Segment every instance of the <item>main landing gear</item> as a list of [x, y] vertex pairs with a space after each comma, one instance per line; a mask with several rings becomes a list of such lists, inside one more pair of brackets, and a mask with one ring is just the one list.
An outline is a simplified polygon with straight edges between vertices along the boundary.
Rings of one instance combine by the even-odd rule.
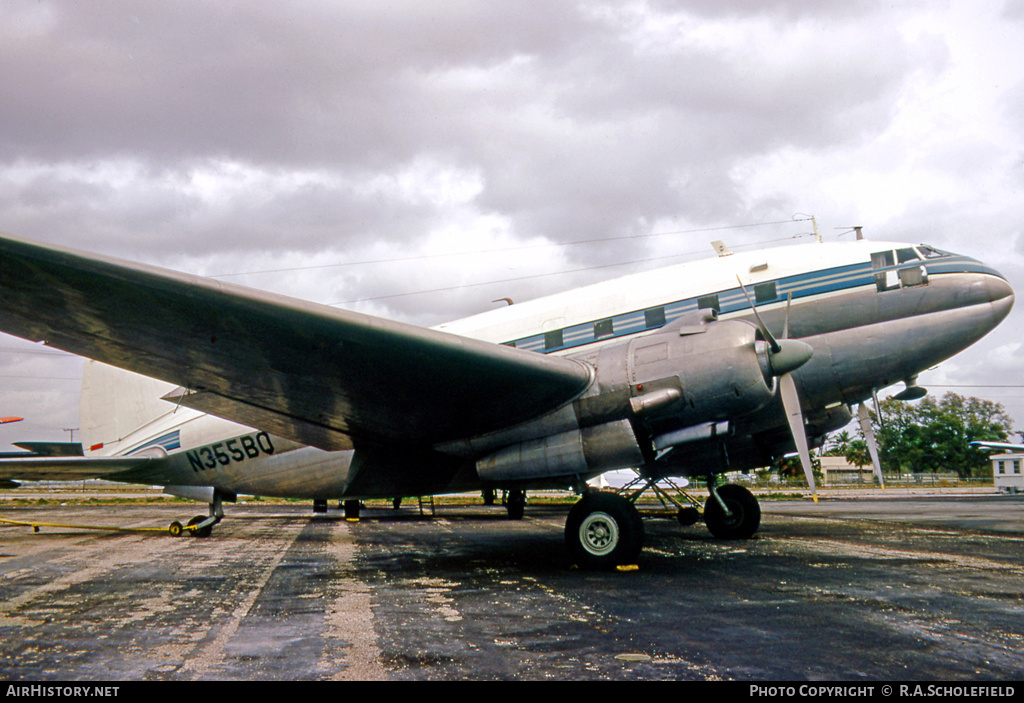
[[592, 491], [587, 493], [571, 508], [565, 527], [566, 544], [576, 564], [588, 568], [603, 569], [635, 564], [643, 545], [644, 529], [641, 517], [634, 504], [621, 495]]
[[665, 507], [679, 510], [674, 514], [681, 525], [690, 526], [702, 518], [712, 535], [720, 539], [747, 539], [753, 536], [760, 524], [761, 513], [758, 501], [748, 489], [737, 484], [717, 485], [714, 477], [708, 477], [709, 496], [704, 503], [676, 487], [683, 500], [675, 498], [649, 480], [639, 479], [639, 490], [630, 490], [631, 484], [618, 493], [586, 492], [570, 511], [565, 528], [566, 544], [576, 564], [586, 568], [615, 568], [635, 563], [643, 546], [644, 527], [635, 503], [646, 490], [652, 488]]

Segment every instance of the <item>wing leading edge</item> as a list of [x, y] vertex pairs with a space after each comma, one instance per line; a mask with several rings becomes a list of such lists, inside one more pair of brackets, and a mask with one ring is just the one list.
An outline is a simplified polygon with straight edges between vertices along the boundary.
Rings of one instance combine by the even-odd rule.
[[536, 417], [578, 397], [592, 382], [588, 366], [565, 358], [547, 356], [159, 268], [41, 244], [5, 235], [0, 236], [0, 331], [183, 386], [175, 401], [324, 450], [348, 449], [360, 444], [421, 446], [488, 433]]

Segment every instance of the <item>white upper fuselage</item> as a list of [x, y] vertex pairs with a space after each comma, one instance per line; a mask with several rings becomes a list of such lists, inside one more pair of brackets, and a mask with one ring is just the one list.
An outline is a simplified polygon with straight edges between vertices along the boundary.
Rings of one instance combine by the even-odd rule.
[[[499, 308], [438, 326], [439, 330], [500, 343], [507, 343], [554, 330], [563, 329], [634, 312], [665, 306], [667, 322], [673, 318], [671, 306], [684, 307], [679, 301], [693, 300], [731, 290], [732, 307], [721, 301], [723, 315], [731, 307], [750, 308], [739, 292], [737, 278], [752, 294], [756, 284], [803, 276], [805, 280], [790, 285], [795, 301], [800, 301], [801, 293], [812, 292], [815, 297], [834, 294], [835, 288], [818, 293], [808, 281], [806, 274], [821, 274], [817, 283], [853, 280], [846, 267], [870, 264], [872, 252], [912, 248], [918, 246], [905, 243], [858, 240], [853, 242], [801, 244], [703, 259], [625, 276], [525, 302]], [[787, 288], [780, 285], [774, 306], [785, 305]], [[531, 348], [517, 342], [516, 347]], [[536, 351], [546, 351], [534, 345]]]

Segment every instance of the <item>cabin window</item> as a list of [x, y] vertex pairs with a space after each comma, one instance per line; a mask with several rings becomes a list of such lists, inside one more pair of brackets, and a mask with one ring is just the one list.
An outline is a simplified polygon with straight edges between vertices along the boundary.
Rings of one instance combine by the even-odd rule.
[[666, 320], [664, 307], [658, 307], [645, 310], [644, 312], [646, 329], [649, 329], [662, 326], [665, 324]]
[[754, 287], [754, 296], [756, 304], [762, 304], [772, 302], [778, 298], [776, 285], [774, 281], [766, 283], [759, 284]]
[[711, 309], [717, 312], [721, 312], [719, 298], [717, 294], [700, 297], [697, 300], [697, 305], [698, 309]]
[[594, 323], [594, 335], [595, 339], [599, 339], [614, 336], [613, 322], [612, 319], [604, 319]]
[[563, 330], [559, 329], [557, 330], [552, 330], [544, 333], [545, 350], [551, 350], [560, 348], [564, 346], [563, 337]]

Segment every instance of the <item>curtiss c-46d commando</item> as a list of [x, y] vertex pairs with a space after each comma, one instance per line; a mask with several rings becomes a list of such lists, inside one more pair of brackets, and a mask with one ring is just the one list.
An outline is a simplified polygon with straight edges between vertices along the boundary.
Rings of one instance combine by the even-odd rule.
[[207, 502], [211, 511], [185, 528], [204, 535], [223, 517], [222, 503], [243, 494], [343, 501], [353, 511], [364, 498], [418, 496], [486, 489], [507, 490], [510, 516], [522, 516], [524, 491], [541, 487], [575, 488], [582, 496], [567, 516], [565, 539], [577, 564], [599, 567], [633, 563], [642, 549], [643, 525], [634, 504], [621, 495], [586, 490], [586, 481], [607, 471], [634, 467], [648, 480], [679, 476], [707, 478], [710, 493], [702, 514], [712, 533], [723, 538], [748, 538], [759, 528], [760, 508], [748, 489], [718, 482], [723, 473], [763, 466], [795, 450], [813, 487], [808, 450], [848, 422], [874, 391], [902, 382], [901, 398], [921, 397], [917, 375], [978, 341], [1009, 314], [1015, 295], [1003, 276], [979, 261], [924, 245], [876, 242], [813, 243], [731, 255], [646, 272], [499, 309], [429, 329], [167, 270], [7, 236], [0, 238], [0, 330], [86, 357], [81, 402], [82, 456], [29, 456], [0, 462], [0, 480], [94, 477], [163, 486], [167, 492]]

